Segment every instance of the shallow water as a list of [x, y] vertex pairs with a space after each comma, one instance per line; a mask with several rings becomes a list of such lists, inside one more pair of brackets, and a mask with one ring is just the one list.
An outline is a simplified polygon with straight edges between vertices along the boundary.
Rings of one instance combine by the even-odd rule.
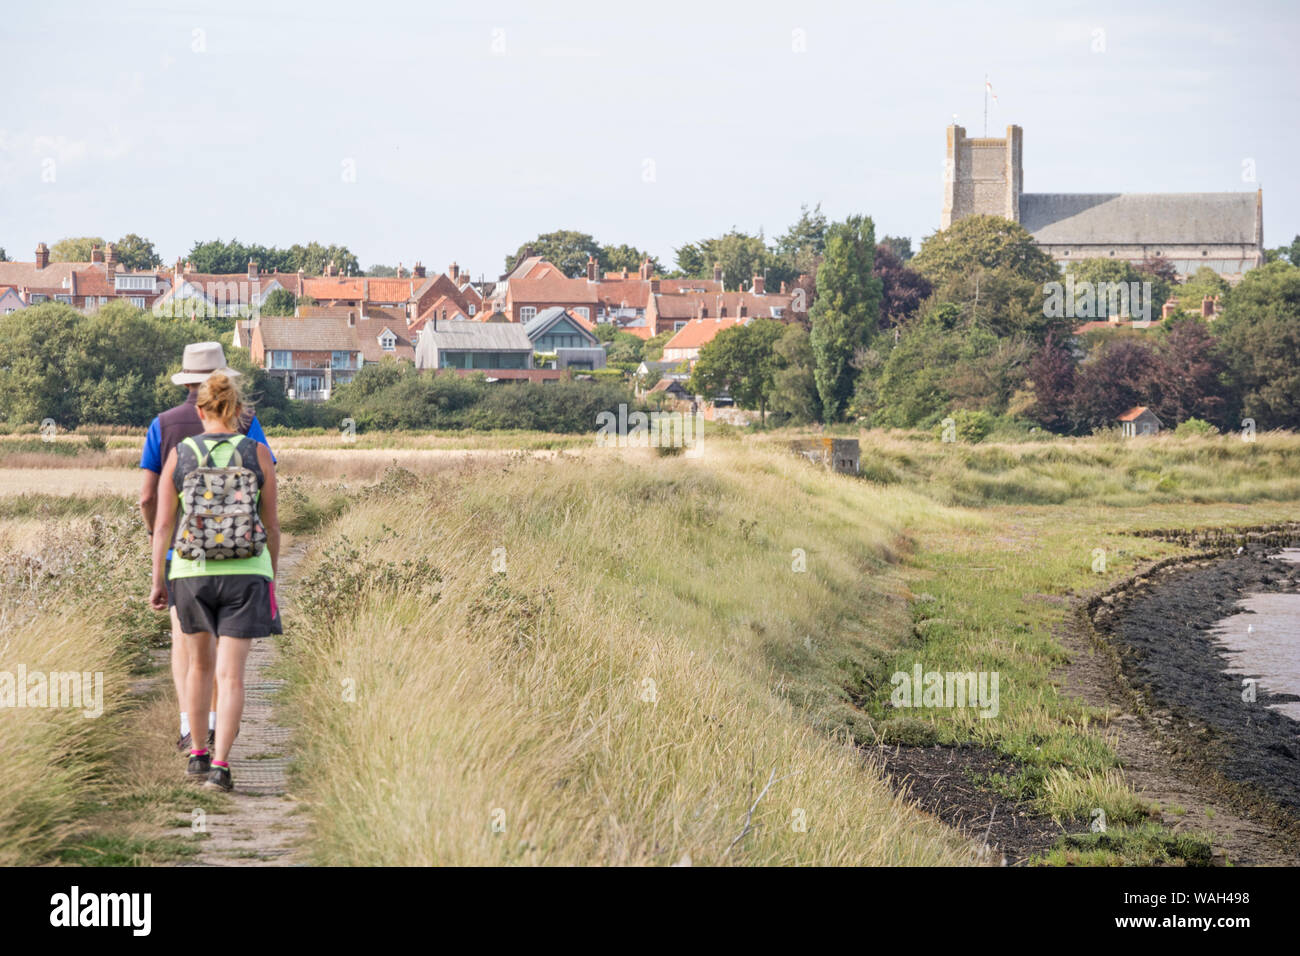
[[[1285, 693], [1300, 695], [1300, 593], [1257, 593], [1248, 595], [1238, 604], [1240, 611], [1218, 622], [1212, 633], [1226, 653], [1231, 664], [1227, 672], [1258, 676], [1260, 693]], [[1275, 710], [1300, 721], [1300, 701], [1271, 705]], [[1278, 558], [1300, 564], [1300, 549], [1285, 549]]]

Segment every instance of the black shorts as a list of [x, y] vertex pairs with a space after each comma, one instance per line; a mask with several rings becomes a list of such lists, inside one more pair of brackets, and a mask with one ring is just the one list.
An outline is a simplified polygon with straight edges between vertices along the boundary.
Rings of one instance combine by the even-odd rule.
[[260, 638], [279, 632], [278, 621], [272, 614], [270, 588], [271, 580], [261, 575], [240, 574], [236, 575], [209, 575], [175, 579], [169, 582], [182, 631], [191, 634], [205, 631], [214, 635], [244, 638]]

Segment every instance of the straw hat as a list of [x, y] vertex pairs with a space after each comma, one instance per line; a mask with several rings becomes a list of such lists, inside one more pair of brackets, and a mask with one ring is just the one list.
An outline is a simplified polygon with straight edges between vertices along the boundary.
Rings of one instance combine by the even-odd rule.
[[173, 383], [178, 385], [201, 384], [211, 375], [217, 372], [221, 372], [233, 378], [242, 374], [227, 366], [222, 345], [218, 342], [201, 342], [187, 345], [184, 350], [182, 370], [172, 376]]

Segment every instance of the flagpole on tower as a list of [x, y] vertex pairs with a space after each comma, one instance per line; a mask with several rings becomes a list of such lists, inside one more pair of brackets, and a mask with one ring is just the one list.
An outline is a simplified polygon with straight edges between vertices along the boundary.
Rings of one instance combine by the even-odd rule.
[[983, 134], [986, 139], [987, 137], [987, 120], [988, 108], [989, 80], [988, 73], [986, 77], [984, 93], [984, 130]]

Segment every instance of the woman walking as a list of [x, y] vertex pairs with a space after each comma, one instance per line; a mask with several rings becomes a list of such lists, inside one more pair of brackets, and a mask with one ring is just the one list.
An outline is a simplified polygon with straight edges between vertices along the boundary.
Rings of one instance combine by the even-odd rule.
[[[210, 699], [215, 671], [218, 695], [215, 746], [191, 747], [187, 775], [204, 779], [204, 787], [229, 791], [233, 786], [228, 757], [239, 728], [244, 705], [244, 670], [252, 639], [271, 635], [275, 629], [274, 581], [280, 543], [274, 463], [266, 446], [238, 432], [244, 404], [238, 387], [228, 375], [218, 372], [199, 385], [196, 404], [204, 433], [181, 441], [168, 455], [159, 478], [160, 492], [154, 526], [152, 606], [159, 611], [167, 609], [169, 582], [180, 627], [189, 650], [185, 708], [190, 713], [202, 713]], [[175, 546], [169, 570], [166, 564], [167, 548]]]

